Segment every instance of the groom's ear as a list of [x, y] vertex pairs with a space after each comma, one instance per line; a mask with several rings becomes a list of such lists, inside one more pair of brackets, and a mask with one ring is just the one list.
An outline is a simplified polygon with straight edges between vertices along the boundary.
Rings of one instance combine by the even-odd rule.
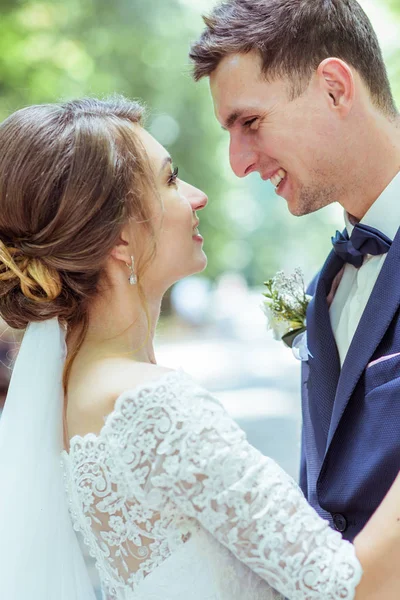
[[347, 115], [351, 108], [353, 103], [355, 91], [355, 84], [352, 71], [348, 64], [340, 59], [334, 58], [327, 58], [319, 64], [317, 71], [317, 75], [320, 87], [325, 96], [330, 108], [336, 112], [340, 112], [343, 116]]

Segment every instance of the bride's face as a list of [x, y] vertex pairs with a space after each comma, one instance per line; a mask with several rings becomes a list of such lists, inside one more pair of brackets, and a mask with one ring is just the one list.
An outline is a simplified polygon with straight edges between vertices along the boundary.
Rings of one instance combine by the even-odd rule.
[[184, 277], [201, 271], [206, 267], [207, 259], [203, 249], [203, 239], [199, 232], [199, 217], [197, 213], [205, 207], [208, 201], [205, 193], [178, 178], [176, 169], [169, 154], [164, 147], [160, 144], [144, 129], [140, 128], [138, 134], [148, 155], [154, 174], [158, 198], [153, 199], [154, 226], [156, 237], [156, 254], [154, 259], [143, 274], [142, 283], [147, 287], [162, 293], [174, 283]]

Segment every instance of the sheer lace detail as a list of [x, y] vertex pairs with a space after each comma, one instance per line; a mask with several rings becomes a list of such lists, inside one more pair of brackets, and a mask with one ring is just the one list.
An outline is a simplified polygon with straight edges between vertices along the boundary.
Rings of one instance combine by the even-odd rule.
[[[156, 577], [156, 569], [194, 535], [205, 529], [247, 568], [242, 573], [232, 561], [233, 570], [224, 582], [240, 578], [254, 578], [254, 589], [261, 589], [257, 580], [262, 579], [288, 598], [302, 600], [352, 600], [362, 572], [352, 545], [345, 541], [322, 520], [308, 504], [297, 486], [274, 461], [262, 455], [246, 441], [245, 434], [229, 416], [217, 400], [182, 372], [166, 374], [156, 382], [122, 393], [99, 435], [77, 436], [71, 440], [70, 454], [62, 453], [71, 512], [75, 528], [81, 531], [95, 559], [108, 598], [137, 598], [131, 594], [147, 576]], [[258, 596], [255, 592], [247, 599], [252, 600]], [[223, 568], [230, 571], [229, 560]], [[225, 597], [216, 593], [215, 599]]]

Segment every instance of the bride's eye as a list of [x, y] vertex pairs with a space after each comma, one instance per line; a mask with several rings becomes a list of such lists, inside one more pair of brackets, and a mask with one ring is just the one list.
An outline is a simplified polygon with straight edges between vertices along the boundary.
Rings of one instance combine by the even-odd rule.
[[175, 185], [178, 177], [178, 167], [176, 167], [168, 179], [168, 185]]

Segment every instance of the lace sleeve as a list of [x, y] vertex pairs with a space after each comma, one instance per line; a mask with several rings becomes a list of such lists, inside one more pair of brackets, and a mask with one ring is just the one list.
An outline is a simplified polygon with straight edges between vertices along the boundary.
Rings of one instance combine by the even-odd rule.
[[298, 486], [274, 461], [264, 456], [248, 443], [244, 433], [227, 414], [219, 401], [193, 383], [191, 379], [179, 374], [162, 380], [158, 385], [144, 388], [134, 395], [127, 393], [119, 399], [118, 417], [110, 422], [108, 434], [114, 437], [118, 450], [118, 457], [128, 485], [146, 501], [162, 506], [171, 501], [186, 515], [195, 518], [239, 559], [286, 597], [298, 600], [352, 600], [361, 576], [361, 568], [351, 544], [343, 540], [308, 504]]

